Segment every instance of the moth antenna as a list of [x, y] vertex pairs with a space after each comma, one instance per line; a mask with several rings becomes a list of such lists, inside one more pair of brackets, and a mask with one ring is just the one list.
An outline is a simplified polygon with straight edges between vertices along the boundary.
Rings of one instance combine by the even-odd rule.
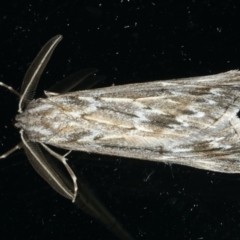
[[4, 159], [5, 158], [15, 151], [22, 148], [23, 144], [22, 140], [21, 142], [16, 145], [16, 146], [12, 148], [2, 155], [1, 154], [0, 159]]
[[[21, 142], [19, 143], [14, 147], [9, 150], [2, 155], [1, 154], [0, 159], [4, 159], [5, 158], [17, 150], [22, 148], [23, 143]], [[2, 82], [0, 82], [0, 86], [1, 86], [7, 89], [12, 93], [18, 96], [19, 97], [21, 97], [20, 93], [18, 92], [10, 86]]]
[[46, 66], [55, 48], [60, 41], [61, 41], [62, 37], [61, 35], [57, 35], [47, 42], [40, 51], [28, 69], [26, 74], [23, 80], [20, 93], [21, 97], [19, 103], [18, 113], [22, 113], [22, 109], [28, 104], [28, 102], [32, 100], [35, 94], [36, 89], [37, 85], [42, 73]]
[[45, 181], [47, 181], [52, 188], [56, 190], [58, 193], [67, 198], [73, 200], [74, 196], [71, 190], [65, 183], [64, 179], [63, 178], [59, 176], [58, 171], [55, 170], [51, 165], [48, 160], [50, 160], [48, 156], [41, 151], [39, 143], [35, 142], [29, 142], [26, 136], [23, 132], [23, 130], [20, 130], [21, 140], [22, 138], [23, 143], [23, 147], [28, 158], [33, 167]]
[[1, 86], [7, 89], [11, 92], [19, 97], [21, 97], [21, 94], [14, 89], [10, 86], [2, 82], [0, 82], [0, 86]]

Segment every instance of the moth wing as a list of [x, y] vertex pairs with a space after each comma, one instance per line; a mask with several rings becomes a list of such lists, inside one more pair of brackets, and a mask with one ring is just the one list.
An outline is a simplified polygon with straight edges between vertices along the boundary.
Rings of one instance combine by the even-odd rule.
[[[84, 113], [84, 119], [88, 120], [88, 130], [86, 140], [82, 138], [78, 140], [81, 148], [86, 149], [90, 152], [97, 152], [106, 154], [182, 164], [217, 171], [236, 172], [240, 170], [235, 164], [240, 155], [237, 150], [240, 142], [240, 126], [238, 117], [240, 102], [239, 96], [240, 84], [240, 71], [230, 71], [228, 72], [209, 76], [175, 80], [159, 81], [110, 87], [88, 91], [82, 91], [78, 94], [72, 93], [67, 94], [68, 100], [72, 98], [79, 102], [79, 106], [96, 106], [97, 110]], [[224, 160], [220, 169], [215, 161], [216, 157]], [[100, 133], [96, 139], [96, 132]]]
[[[82, 84], [86, 81], [88, 81], [88, 84], [94, 82], [91, 80], [89, 80], [89, 76], [90, 76], [97, 72], [97, 69], [93, 68], [89, 68], [91, 69], [85, 69], [72, 74], [72, 75], [69, 76], [58, 82], [50, 88], [47, 90], [50, 92], [54, 92], [63, 94], [73, 90], [73, 89], [79, 85], [84, 85]], [[84, 89], [83, 87], [82, 89]]]

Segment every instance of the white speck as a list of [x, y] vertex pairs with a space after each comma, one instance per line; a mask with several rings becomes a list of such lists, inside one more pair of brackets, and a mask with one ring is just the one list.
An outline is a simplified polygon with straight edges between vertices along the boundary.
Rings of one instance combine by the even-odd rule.
[[196, 113], [193, 115], [193, 116], [197, 118], [201, 118], [205, 116], [205, 112], [200, 112], [200, 111]]
[[190, 125], [185, 121], [183, 121], [182, 124], [184, 127], [188, 127]]
[[192, 148], [174, 148], [173, 151], [174, 152], [176, 153], [181, 152], [191, 152], [192, 150]]
[[146, 182], [147, 182], [151, 176], [154, 172], [153, 170], [146, 178], [147, 179], [142, 180]]
[[48, 104], [41, 104], [43, 105], [38, 105], [38, 106], [34, 108], [29, 110], [30, 113], [34, 113], [44, 111], [49, 109], [52, 108], [52, 105]]
[[211, 93], [217, 95], [217, 96], [221, 96], [220, 91], [222, 90], [218, 88], [212, 88], [210, 91]]
[[213, 105], [217, 103], [213, 100], [208, 100], [208, 103], [211, 105]]

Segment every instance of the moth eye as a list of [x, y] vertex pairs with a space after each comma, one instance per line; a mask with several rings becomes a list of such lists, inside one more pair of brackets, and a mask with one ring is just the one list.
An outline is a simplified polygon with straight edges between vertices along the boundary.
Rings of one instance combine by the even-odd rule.
[[236, 115], [237, 115], [238, 118], [240, 118], [240, 110], [239, 110]]

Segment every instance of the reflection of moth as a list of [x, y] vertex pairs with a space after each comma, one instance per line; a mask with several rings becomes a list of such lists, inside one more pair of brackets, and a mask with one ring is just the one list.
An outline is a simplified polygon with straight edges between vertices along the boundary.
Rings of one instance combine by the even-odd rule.
[[[234, 173], [240, 172], [239, 155], [240, 121], [239, 117], [240, 101], [239, 95], [240, 89], [240, 74], [237, 70], [210, 76], [198, 77], [185, 79], [149, 82], [67, 93], [60, 93], [46, 92], [47, 98], [32, 100], [39, 78], [53, 51], [62, 36], [56, 36], [45, 45], [30, 67], [26, 75], [20, 92], [19, 113], [16, 118], [16, 126], [20, 128], [22, 142], [17, 146], [24, 148], [29, 159], [41, 176], [56, 190], [64, 196], [74, 201], [77, 193], [76, 177], [66, 162], [65, 156], [61, 156], [51, 150], [46, 144], [69, 150], [90, 152], [169, 163], [181, 164], [197, 168], [221, 172]], [[48, 162], [49, 154], [63, 163], [73, 180], [73, 186], [69, 187]]]

